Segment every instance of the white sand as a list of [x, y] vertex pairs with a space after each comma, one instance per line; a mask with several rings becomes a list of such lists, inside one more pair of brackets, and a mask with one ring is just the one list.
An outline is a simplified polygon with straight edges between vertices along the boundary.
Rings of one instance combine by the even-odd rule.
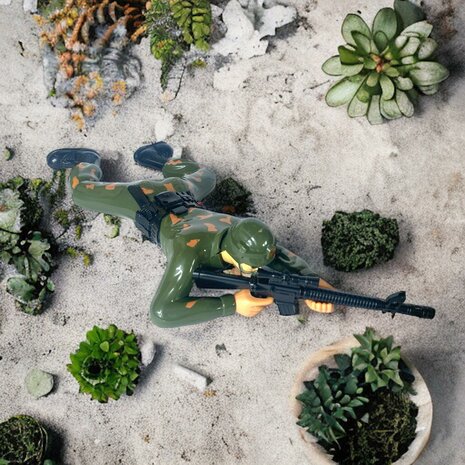
[[[270, 224], [283, 244], [310, 261], [318, 272], [343, 289], [382, 296], [405, 288], [411, 302], [434, 305], [439, 313], [433, 322], [352, 309], [329, 316], [312, 314], [305, 326], [293, 318], [279, 317], [274, 307], [252, 320], [231, 317], [196, 326], [170, 330], [157, 328], [148, 321], [148, 306], [164, 270], [165, 258], [155, 246], [127, 238], [139, 236], [131, 225], [124, 223], [121, 238], [107, 239], [101, 217], [84, 233], [82, 245], [95, 253], [95, 264], [86, 270], [80, 262], [64, 258], [54, 278], [57, 288], [52, 305], [42, 316], [32, 317], [18, 312], [2, 287], [0, 300], [0, 420], [19, 413], [34, 414], [62, 436], [64, 465], [162, 465], [195, 464], [300, 465], [307, 463], [290, 414], [288, 397], [295, 373], [312, 350], [372, 325], [383, 335], [393, 334], [428, 382], [434, 401], [435, 415], [432, 438], [418, 465], [464, 464], [463, 432], [465, 375], [463, 345], [464, 330], [465, 228], [464, 120], [465, 88], [463, 81], [465, 33], [463, 29], [442, 46], [451, 53], [443, 60], [453, 68], [453, 75], [437, 96], [423, 98], [416, 116], [372, 128], [364, 119], [350, 120], [343, 109], [327, 108], [323, 99], [328, 83], [320, 67], [342, 41], [339, 31], [344, 14], [359, 10], [369, 19], [379, 7], [390, 3], [364, 0], [293, 1], [305, 23], [284, 41], [275, 41], [271, 53], [231, 68], [231, 77], [241, 84], [213, 89], [213, 68], [199, 70], [187, 77], [176, 101], [163, 106], [158, 99], [159, 64], [150, 57], [146, 39], [139, 48], [145, 78], [141, 87], [116, 115], [108, 114], [86, 133], [78, 133], [68, 118], [68, 110], [53, 108], [45, 98], [36, 27], [31, 18], [24, 15], [20, 0], [14, 0], [10, 6], [0, 6], [0, 61], [2, 68], [0, 87], [0, 141], [17, 152], [12, 162], [0, 161], [0, 178], [50, 176], [44, 157], [52, 149], [67, 146], [87, 146], [102, 152], [108, 179], [129, 180], [152, 176], [150, 172], [134, 165], [131, 156], [137, 147], [175, 129], [169, 143], [185, 147], [199, 161], [212, 166], [220, 176], [234, 175], [254, 193], [259, 216]], [[70, 356], [91, 326], [114, 323], [158, 342], [157, 356], [133, 396], [103, 406], [78, 393], [76, 381], [65, 370]], [[356, 210], [368, 208], [399, 219], [402, 242], [393, 261], [369, 271], [351, 274], [338, 273], [323, 266], [320, 243], [321, 223], [337, 209]], [[34, 366], [57, 375], [57, 387], [51, 395], [34, 401], [25, 390], [24, 376]], [[214, 380], [208, 387], [217, 394], [209, 398], [180, 382], [172, 372], [175, 362], [196, 370]], [[464, 24], [465, 16], [460, 0], [424, 0], [429, 10], [437, 13], [455, 7], [451, 22], [458, 28]], [[215, 345], [224, 343], [227, 350], [217, 355]]]

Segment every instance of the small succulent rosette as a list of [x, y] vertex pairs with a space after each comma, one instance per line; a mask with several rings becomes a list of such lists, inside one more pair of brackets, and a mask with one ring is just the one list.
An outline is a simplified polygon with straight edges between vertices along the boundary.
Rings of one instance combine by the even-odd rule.
[[377, 13], [371, 29], [359, 15], [353, 14], [347, 15], [342, 26], [342, 35], [347, 44], [338, 47], [338, 55], [331, 57], [321, 66], [325, 74], [343, 77], [329, 89], [326, 95], [326, 101], [329, 106], [335, 107], [348, 104], [348, 113], [350, 117], [366, 116], [371, 125], [383, 123], [383, 117], [390, 120], [404, 116], [411, 117], [414, 113], [414, 105], [420, 92], [426, 95], [432, 95], [438, 91], [439, 84], [449, 76], [448, 70], [432, 58], [439, 44], [430, 37], [433, 26], [424, 19], [424, 14], [420, 8], [407, 0], [395, 0], [394, 8], [383, 8]]

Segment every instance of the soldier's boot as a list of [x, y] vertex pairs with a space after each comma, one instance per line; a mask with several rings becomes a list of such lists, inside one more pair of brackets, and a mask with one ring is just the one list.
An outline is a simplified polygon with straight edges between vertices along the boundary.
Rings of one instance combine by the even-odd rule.
[[134, 154], [134, 159], [137, 164], [154, 170], [161, 171], [167, 161], [171, 158], [173, 154], [173, 150], [171, 146], [164, 142], [160, 141], [155, 143], [143, 146], [136, 150]]
[[100, 166], [100, 156], [96, 151], [89, 149], [77, 148], [64, 148], [55, 150], [49, 153], [47, 157], [47, 165], [54, 170], [59, 170], [71, 168], [80, 163], [86, 163]]

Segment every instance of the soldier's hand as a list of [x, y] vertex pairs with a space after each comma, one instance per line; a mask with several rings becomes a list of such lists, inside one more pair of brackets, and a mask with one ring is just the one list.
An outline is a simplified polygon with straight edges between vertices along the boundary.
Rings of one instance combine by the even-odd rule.
[[254, 317], [268, 306], [273, 303], [273, 297], [261, 298], [257, 298], [251, 295], [250, 291], [246, 288], [235, 293], [236, 312], [243, 316], [248, 317]]
[[[330, 313], [334, 312], [334, 304], [330, 303], [326, 303], [318, 302], [308, 299], [304, 301], [308, 307], [309, 308], [314, 311], [321, 313]], [[329, 289], [333, 289], [335, 288], [321, 278], [319, 282], [319, 287]]]

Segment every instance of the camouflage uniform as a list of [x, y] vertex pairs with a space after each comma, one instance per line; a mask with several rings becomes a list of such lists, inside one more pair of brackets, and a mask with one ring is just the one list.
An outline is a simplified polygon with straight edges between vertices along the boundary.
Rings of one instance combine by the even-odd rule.
[[[234, 295], [228, 294], [218, 297], [191, 297], [190, 293], [193, 285], [192, 273], [199, 267], [206, 267], [225, 270], [233, 267], [224, 262], [220, 256], [222, 239], [232, 225], [241, 221], [239, 218], [198, 208], [190, 208], [187, 213], [179, 216], [171, 213], [162, 220], [160, 231], [160, 245], [167, 257], [168, 264], [161, 282], [151, 305], [151, 320], [159, 327], [174, 327], [204, 322], [215, 318], [234, 314], [236, 307]], [[102, 172], [98, 165], [86, 163], [80, 163], [71, 170], [69, 179], [72, 189], [74, 202], [82, 208], [134, 220], [140, 207], [128, 190], [130, 185], [138, 185], [149, 199], [164, 191], [190, 191], [196, 200], [201, 201], [215, 188], [215, 174], [207, 168], [201, 167], [193, 161], [181, 159], [170, 159], [162, 169], [164, 179], [148, 180], [132, 183], [111, 183], [101, 182]], [[311, 274], [309, 266], [293, 253], [278, 245], [275, 258], [267, 267], [283, 272], [299, 273], [305, 275]]]

